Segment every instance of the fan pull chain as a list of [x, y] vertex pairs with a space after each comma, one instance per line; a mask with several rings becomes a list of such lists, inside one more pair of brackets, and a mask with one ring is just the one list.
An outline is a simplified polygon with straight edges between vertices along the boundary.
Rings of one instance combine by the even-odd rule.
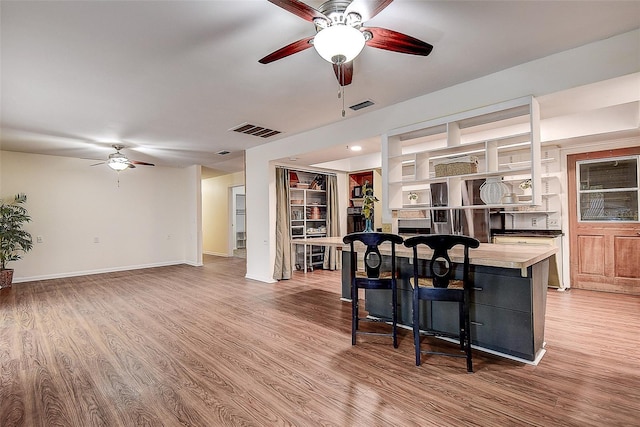
[[344, 119], [345, 115], [345, 98], [344, 93], [345, 89], [344, 86], [341, 86], [342, 92], [342, 116]]
[[345, 88], [343, 82], [344, 77], [343, 70], [343, 65], [341, 62], [338, 66], [338, 79], [340, 87], [339, 88], [338, 95], [338, 99], [342, 99], [342, 116], [344, 119], [345, 115], [345, 98], [344, 94]]

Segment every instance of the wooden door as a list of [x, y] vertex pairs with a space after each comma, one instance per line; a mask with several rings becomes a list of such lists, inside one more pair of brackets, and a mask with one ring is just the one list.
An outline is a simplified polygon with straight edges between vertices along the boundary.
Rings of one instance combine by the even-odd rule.
[[[612, 214], [605, 212], [595, 196], [591, 202], [592, 207], [579, 206], [580, 200], [580, 192], [584, 187], [578, 188], [577, 183], [580, 161], [585, 161], [602, 159], [606, 166], [606, 159], [612, 159], [611, 166], [617, 165], [615, 158], [640, 154], [640, 146], [626, 149], [611, 150], [573, 155], [568, 156], [568, 183], [570, 239], [570, 279], [572, 287], [586, 289], [640, 295], [640, 223], [638, 219], [638, 183], [637, 168], [635, 178], [635, 213], [623, 212], [622, 219], [593, 220], [597, 210], [604, 216]], [[601, 197], [606, 194], [606, 189], [602, 192], [597, 191], [603, 186], [594, 186], [597, 190], [588, 190]], [[625, 191], [625, 196], [633, 196], [634, 190]], [[610, 177], [615, 176], [616, 171], [611, 167]]]

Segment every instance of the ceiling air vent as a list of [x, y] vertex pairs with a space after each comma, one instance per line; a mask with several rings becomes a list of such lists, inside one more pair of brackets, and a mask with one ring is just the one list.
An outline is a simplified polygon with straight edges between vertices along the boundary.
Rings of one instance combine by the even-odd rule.
[[372, 106], [373, 104], [374, 106], [374, 102], [370, 100], [366, 100], [357, 104], [355, 104], [349, 107], [351, 109], [355, 111]]
[[276, 135], [282, 132], [263, 127], [247, 123], [244, 123], [229, 130], [236, 132], [242, 133], [259, 137], [264, 138], [268, 138]]
[[225, 155], [230, 154], [230, 151], [224, 150], [222, 150], [218, 152], [215, 154], [221, 155]]

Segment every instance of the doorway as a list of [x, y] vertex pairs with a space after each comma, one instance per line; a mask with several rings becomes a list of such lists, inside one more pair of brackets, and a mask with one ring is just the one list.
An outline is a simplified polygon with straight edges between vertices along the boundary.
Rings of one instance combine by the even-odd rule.
[[638, 207], [640, 195], [640, 146], [624, 149], [570, 155], [567, 157], [568, 175], [570, 250], [570, 278], [572, 287], [584, 289], [640, 295], [640, 222], [638, 216]]
[[230, 251], [236, 257], [246, 258], [246, 203], [245, 186], [236, 186], [231, 188], [231, 213], [229, 217], [231, 220], [231, 235], [229, 241], [231, 246]]

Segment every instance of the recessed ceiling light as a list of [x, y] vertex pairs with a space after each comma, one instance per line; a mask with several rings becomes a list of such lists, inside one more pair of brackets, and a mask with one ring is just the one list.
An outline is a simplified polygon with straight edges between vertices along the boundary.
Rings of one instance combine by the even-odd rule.
[[349, 147], [351, 151], [361, 151], [362, 149], [362, 147], [357, 145], [353, 146], [351, 146]]

